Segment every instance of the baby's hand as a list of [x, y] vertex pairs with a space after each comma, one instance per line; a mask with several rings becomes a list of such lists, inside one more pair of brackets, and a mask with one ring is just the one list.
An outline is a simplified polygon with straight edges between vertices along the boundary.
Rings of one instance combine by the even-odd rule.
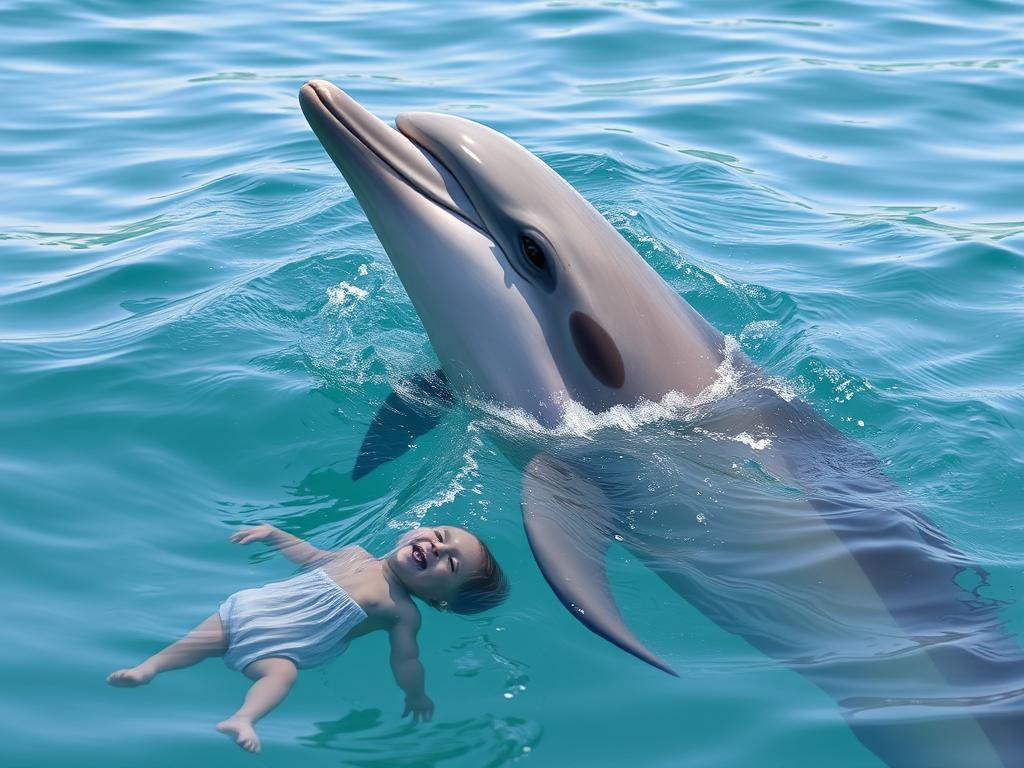
[[434, 709], [434, 705], [431, 699], [425, 695], [417, 698], [406, 698], [405, 703], [405, 708], [402, 717], [412, 713], [414, 723], [418, 723], [421, 719], [425, 722], [431, 721]]
[[271, 525], [264, 523], [252, 528], [243, 529], [232, 534], [229, 540], [234, 543], [242, 544], [243, 545], [259, 541], [265, 541], [271, 538], [276, 529]]

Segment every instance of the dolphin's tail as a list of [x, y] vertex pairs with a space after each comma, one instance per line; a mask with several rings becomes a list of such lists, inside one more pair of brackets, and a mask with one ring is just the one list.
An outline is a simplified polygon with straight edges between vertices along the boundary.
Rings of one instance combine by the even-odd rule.
[[800, 606], [770, 604], [756, 597], [744, 605], [751, 588], [730, 574], [729, 583], [674, 563], [651, 563], [667, 585], [726, 630], [741, 636], [758, 649], [794, 669], [833, 698], [855, 736], [889, 768], [1022, 768], [1024, 761], [1024, 665], [1014, 643], [995, 622], [968, 635], [941, 635], [935, 626], [930, 636], [896, 637], [888, 629], [876, 635], [870, 627], [849, 626], [850, 636], [841, 650], [809, 630], [801, 631]]
[[[874, 536], [870, 528], [870, 513], [860, 509], [857, 526], [836, 517], [834, 507], [826, 517], [874, 587], [886, 609], [913, 644], [907, 654], [890, 665], [880, 664], [868, 673], [861, 669], [848, 670], [848, 674], [864, 675], [868, 679], [891, 676], [891, 680], [933, 680], [925, 691], [904, 690], [883, 695], [851, 696], [825, 674], [809, 675], [836, 697], [856, 735], [891, 766], [986, 766], [985, 753], [992, 752], [992, 765], [1014, 768], [1024, 767], [1024, 654], [1019, 643], [1008, 634], [999, 614], [1000, 602], [981, 596], [980, 586], [987, 583], [987, 574], [966, 564], [940, 540], [920, 533], [915, 512], [891, 507], [877, 513], [887, 516], [886, 525]], [[904, 527], [903, 535], [893, 535], [894, 526]], [[811, 502], [815, 507], [825, 506], [820, 498]], [[882, 680], [878, 690], [891, 689]], [[923, 748], [935, 753], [925, 758]]]
[[[988, 573], [970, 563], [885, 474], [873, 453], [820, 420], [805, 404], [786, 403], [777, 405], [788, 425], [801, 424], [800, 439], [782, 438], [782, 449], [793, 476], [802, 489], [808, 504], [820, 515], [859, 566], [893, 620], [911, 642], [908, 651], [887, 663], [862, 664], [842, 673], [816, 671], [808, 676], [835, 696], [856, 735], [891, 766], [980, 766], [990, 764], [1012, 768], [1024, 767], [1024, 648], [1007, 632], [1000, 615], [1001, 602], [982, 595], [988, 585]], [[879, 691], [869, 696], [851, 695], [846, 682], [854, 675], [875, 681]], [[933, 680], [923, 691], [893, 689], [892, 681]], [[819, 435], [812, 442], [806, 439], [812, 422]]]
[[[915, 766], [1020, 768], [1024, 763], [1024, 667], [1018, 650], [1001, 630], [995, 627], [966, 637], [919, 638], [934, 642], [900, 658], [856, 664], [845, 670], [824, 666], [806, 675], [836, 698], [845, 718], [858, 738], [892, 768]], [[877, 681], [871, 695], [850, 695], [850, 680]], [[918, 689], [914, 682], [923, 679], [931, 681]], [[934, 669], [942, 679], [934, 680]]]

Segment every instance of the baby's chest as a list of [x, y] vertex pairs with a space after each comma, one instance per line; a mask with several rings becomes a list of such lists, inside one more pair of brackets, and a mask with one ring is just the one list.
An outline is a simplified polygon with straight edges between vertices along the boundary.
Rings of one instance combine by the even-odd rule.
[[377, 631], [390, 629], [394, 624], [395, 620], [393, 607], [376, 598], [368, 597], [358, 603], [366, 616], [358, 625], [353, 628], [348, 637], [352, 639]]
[[338, 577], [330, 573], [333, 580], [346, 592], [349, 597], [366, 615], [366, 620], [362, 624], [373, 625], [388, 623], [393, 619], [394, 605], [386, 590], [386, 584], [382, 587], [365, 578], [361, 578], [358, 573], [354, 578], [350, 573], [347, 578], [343, 574]]
[[382, 579], [367, 578], [364, 574], [343, 574], [335, 580], [349, 596], [367, 615], [368, 619], [377, 619], [394, 607], [389, 596], [386, 582]]

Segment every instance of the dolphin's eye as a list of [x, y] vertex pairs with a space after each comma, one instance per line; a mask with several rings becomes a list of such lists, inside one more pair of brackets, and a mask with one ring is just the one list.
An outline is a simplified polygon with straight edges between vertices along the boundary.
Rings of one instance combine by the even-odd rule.
[[557, 261], [550, 246], [542, 234], [520, 230], [520, 237], [521, 257], [512, 259], [512, 267], [517, 271], [519, 275], [543, 290], [550, 293], [554, 290], [557, 279]]
[[522, 235], [521, 240], [524, 255], [531, 264], [538, 269], [544, 271], [548, 270], [548, 265], [547, 258], [542, 248], [538, 245], [536, 241], [526, 235]]

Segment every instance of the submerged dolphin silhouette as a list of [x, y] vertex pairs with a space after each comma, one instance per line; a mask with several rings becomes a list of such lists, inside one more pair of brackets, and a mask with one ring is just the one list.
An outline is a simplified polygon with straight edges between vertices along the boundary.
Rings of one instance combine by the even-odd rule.
[[1024, 653], [1001, 627], [996, 605], [977, 594], [985, 579], [905, 500], [870, 452], [834, 428], [798, 399], [780, 395], [758, 368], [672, 290], [605, 219], [547, 165], [509, 138], [474, 122], [448, 115], [405, 112], [391, 129], [330, 83], [312, 80], [299, 91], [303, 114], [360, 201], [424, 324], [442, 367], [390, 396], [368, 431], [352, 476], [357, 478], [406, 451], [411, 441], [434, 426], [456, 394], [522, 410], [544, 427], [557, 426], [570, 400], [594, 412], [645, 402], [680, 401], [684, 417], [632, 433], [610, 432], [599, 441], [558, 440], [545, 445], [499, 432], [496, 438], [508, 457], [525, 469], [522, 504], [526, 532], [539, 567], [560, 599], [585, 626], [653, 666], [676, 674], [627, 629], [611, 597], [604, 565], [605, 550], [614, 539], [641, 557], [669, 586], [724, 628], [795, 669], [829, 693], [860, 740], [893, 768], [1024, 766]]

